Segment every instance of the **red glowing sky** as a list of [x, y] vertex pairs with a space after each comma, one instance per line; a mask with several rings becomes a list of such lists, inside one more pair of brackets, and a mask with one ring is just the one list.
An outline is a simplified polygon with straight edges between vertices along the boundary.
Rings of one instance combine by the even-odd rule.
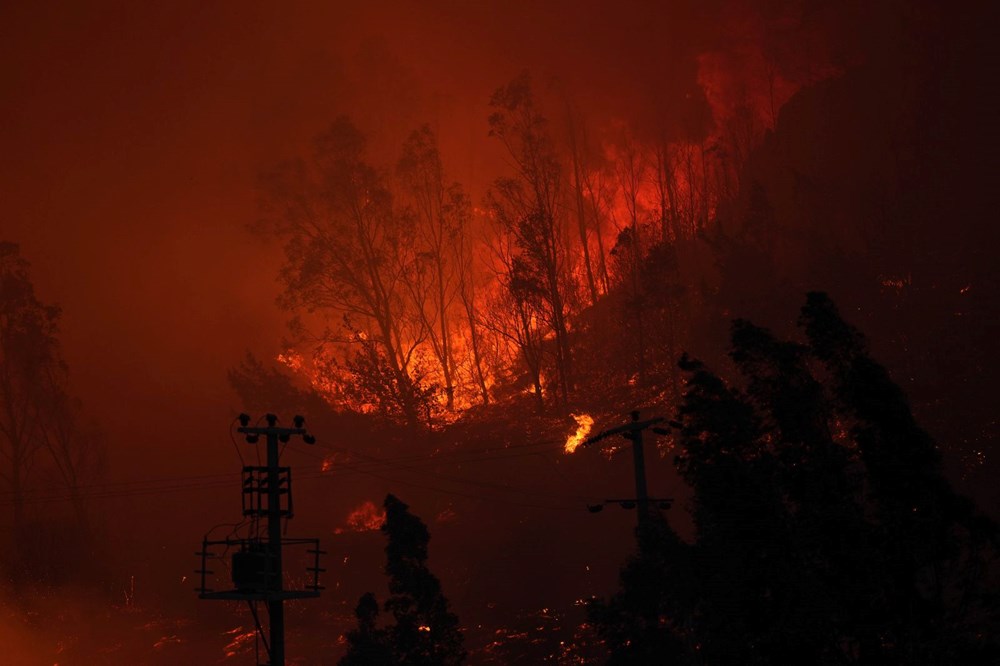
[[[111, 480], [235, 472], [235, 457], [225, 430], [240, 405], [225, 376], [248, 349], [263, 357], [279, 351], [287, 316], [275, 304], [281, 250], [246, 230], [258, 215], [256, 183], [261, 171], [309, 150], [310, 140], [340, 113], [350, 114], [370, 137], [373, 160], [391, 165], [402, 137], [426, 121], [439, 132], [447, 169], [479, 201], [490, 181], [506, 168], [500, 149], [487, 135], [490, 93], [526, 68], [556, 100], [562, 94], [598, 122], [627, 121], [640, 133], [697, 134], [709, 131], [711, 118], [744, 94], [763, 105], [760, 58], [780, 64], [776, 94], [779, 105], [799, 86], [843, 70], [873, 54], [873, 45], [901, 37], [874, 33], [874, 12], [899, 10], [853, 0], [678, 0], [670, 3], [639, 0], [491, 0], [254, 2], [121, 2], [55, 3], [0, 3], [0, 240], [19, 242], [42, 301], [63, 306], [61, 338], [77, 394], [108, 435]], [[188, 555], [206, 527], [204, 506], [180, 494], [145, 497], [133, 507], [114, 506], [113, 520], [130, 527], [146, 520], [152, 535], [117, 528], [132, 539]], [[789, 131], [802, 163], [833, 161], [802, 137], [811, 125]], [[226, 487], [210, 514], [228, 516], [236, 495]], [[972, 200], [975, 188], [993, 173], [984, 168], [963, 197], [941, 185], [948, 198]], [[977, 71], [954, 83], [955, 90], [978, 90]], [[845, 172], [854, 178], [856, 153], [844, 152]], [[961, 111], [968, 96], [941, 94]], [[972, 118], [993, 119], [994, 111], [981, 104]], [[944, 170], [946, 184], [964, 179], [964, 172]], [[613, 582], [618, 559], [607, 561], [607, 581]], [[960, 230], [987, 216], [964, 215]], [[865, 110], [855, 113], [860, 128], [869, 117]], [[941, 132], [940, 145], [961, 144]], [[194, 604], [188, 583], [180, 593]], [[367, 486], [364, 499], [380, 499]]]
[[[448, 169], [478, 200], [489, 181], [505, 168], [498, 147], [486, 137], [490, 92], [528, 67], [548, 89], [560, 91], [594, 118], [628, 120], [640, 131], [697, 134], [710, 122], [699, 84], [699, 65], [708, 53], [716, 77], [711, 102], [725, 105], [727, 87], [736, 94], [756, 53], [784, 63], [786, 79], [811, 80], [813, 61], [835, 66], [851, 62], [866, 38], [842, 3], [762, 3], [752, 11], [736, 2], [570, 2], [440, 2], [430, 3], [96, 2], [78, 6], [7, 2], [0, 10], [0, 183], [3, 205], [0, 238], [20, 243], [42, 300], [63, 306], [62, 340], [77, 391], [109, 435], [113, 478], [146, 472], [152, 466], [164, 474], [190, 473], [186, 455], [197, 451], [203, 465], [229, 471], [231, 452], [219, 444], [228, 418], [240, 407], [224, 376], [248, 348], [264, 356], [278, 350], [286, 316], [274, 306], [281, 253], [245, 230], [257, 215], [256, 179], [261, 171], [309, 149], [309, 141], [340, 113], [352, 114], [370, 136], [374, 158], [390, 164], [402, 137], [426, 121], [438, 129]], [[808, 42], [810, 56], [793, 58], [794, 40]], [[179, 425], [195, 429], [177, 437]]]
[[[500, 165], [485, 138], [489, 92], [527, 66], [581, 85], [584, 95], [599, 87], [622, 96], [639, 95], [640, 73], [656, 68], [659, 85], [682, 90], [694, 84], [694, 54], [704, 47], [706, 9], [656, 10], [637, 2], [632, 12], [573, 3], [438, 3], [431, 7], [409, 3], [147, 3], [105, 2], [77, 6], [6, 3], [0, 13], [0, 57], [3, 237], [20, 243], [42, 299], [64, 307], [62, 339], [79, 391], [113, 436], [146, 428], [151, 417], [211, 422], [234, 404], [223, 375], [246, 349], [269, 350], [278, 344], [284, 320], [273, 304], [278, 248], [267, 248], [243, 229], [256, 215], [255, 179], [260, 171], [298, 152], [339, 112], [358, 114], [376, 129], [375, 146], [387, 146], [422, 121], [437, 124], [455, 175], [479, 191]], [[155, 460], [161, 447], [145, 448], [133, 462]], [[671, 38], [655, 39], [654, 28], [668, 30]]]

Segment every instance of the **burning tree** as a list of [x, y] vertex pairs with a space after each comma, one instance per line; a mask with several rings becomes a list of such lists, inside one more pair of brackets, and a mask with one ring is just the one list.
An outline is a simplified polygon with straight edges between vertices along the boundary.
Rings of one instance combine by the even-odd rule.
[[640, 267], [644, 255], [643, 240], [644, 233], [640, 197], [640, 192], [647, 178], [648, 164], [633, 137], [627, 132], [623, 132], [621, 154], [616, 164], [617, 176], [628, 217], [619, 234], [618, 241], [611, 254], [616, 254], [619, 266], [618, 277], [627, 287], [628, 296], [627, 303], [634, 319], [635, 335], [636, 376], [639, 386], [645, 385], [647, 372], [646, 329], [647, 325], [643, 315], [645, 307], [640, 279]]
[[329, 361], [346, 352], [351, 362], [329, 365], [327, 369], [350, 376], [353, 368], [367, 368], [374, 362], [386, 384], [384, 393], [394, 396], [394, 401], [379, 403], [383, 408], [391, 404], [390, 416], [399, 416], [412, 427], [423, 420], [420, 407], [425, 386], [414, 380], [415, 352], [427, 333], [426, 320], [415, 313], [406, 282], [417, 268], [412, 221], [397, 208], [385, 174], [366, 161], [364, 135], [345, 117], [340, 117], [317, 139], [311, 161], [296, 160], [279, 167], [268, 179], [269, 208], [264, 228], [284, 239], [286, 260], [280, 274], [285, 286], [281, 302], [286, 309], [318, 313], [338, 323], [317, 335], [317, 358]]
[[[572, 183], [573, 202], [582, 253], [582, 260], [591, 305], [596, 305], [600, 295], [609, 291], [602, 230], [601, 199], [601, 171], [591, 153], [591, 148], [588, 144], [586, 126], [578, 111], [567, 101], [567, 131], [570, 157], [572, 164]], [[591, 236], [596, 240], [597, 257], [592, 257]]]
[[[544, 363], [544, 337], [548, 330], [545, 325], [543, 288], [512, 245], [511, 239], [501, 233], [492, 246], [499, 266], [498, 275], [501, 288], [493, 293], [487, 303], [484, 326], [502, 341], [500, 351], [515, 350], [526, 371], [539, 410], [544, 409], [544, 391], [542, 381], [542, 371]], [[518, 358], [508, 358], [509, 365], [516, 367]]]
[[[471, 205], [462, 187], [458, 182], [447, 183], [437, 144], [437, 139], [430, 127], [426, 125], [412, 133], [403, 146], [403, 154], [397, 169], [412, 202], [415, 212], [418, 255], [407, 284], [418, 314], [428, 335], [433, 353], [441, 370], [448, 409], [454, 409], [457, 377], [456, 309], [463, 285], [471, 278], [460, 274], [471, 269], [462, 255], [463, 239], [468, 232], [471, 216]], [[477, 327], [473, 316], [466, 320], [470, 329]], [[477, 372], [482, 373], [476, 356]], [[472, 339], [476, 338], [476, 331], [471, 329]]]
[[570, 387], [570, 347], [567, 305], [568, 256], [566, 250], [562, 195], [563, 178], [562, 167], [545, 119], [537, 108], [527, 72], [494, 93], [490, 103], [494, 111], [489, 118], [490, 134], [499, 139], [512, 159], [517, 175], [497, 179], [489, 197], [490, 207], [502, 235], [510, 239], [509, 245], [517, 249], [516, 259], [509, 268], [517, 267], [519, 275], [508, 280], [508, 284], [531, 282], [542, 297], [545, 308], [537, 314], [546, 319], [555, 336], [555, 361], [558, 391], [562, 404], [568, 400]]

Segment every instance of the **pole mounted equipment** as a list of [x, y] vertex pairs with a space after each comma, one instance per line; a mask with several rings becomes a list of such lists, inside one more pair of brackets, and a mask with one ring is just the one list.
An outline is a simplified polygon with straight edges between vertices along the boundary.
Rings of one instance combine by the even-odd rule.
[[[250, 426], [250, 415], [239, 414], [237, 432], [243, 434], [248, 444], [258, 444], [261, 436], [265, 437], [267, 462], [264, 466], [243, 466], [242, 473], [243, 516], [254, 526], [262, 519], [266, 524], [266, 538], [261, 537], [258, 530], [252, 530], [248, 537], [211, 541], [206, 538], [198, 555], [202, 558], [201, 574], [201, 586], [197, 590], [201, 599], [246, 601], [250, 606], [259, 636], [263, 639], [264, 635], [256, 610], [256, 603], [263, 602], [267, 605], [270, 640], [262, 640], [269, 657], [267, 666], [285, 666], [284, 611], [283, 605], [286, 600], [318, 597], [320, 593], [319, 574], [324, 571], [319, 565], [320, 550], [318, 539], [286, 538], [282, 536], [282, 518], [292, 518], [292, 485], [291, 468], [279, 466], [279, 443], [286, 444], [294, 437], [301, 437], [306, 444], [315, 444], [315, 438], [305, 430], [305, 419], [298, 415], [293, 418], [291, 427], [280, 427], [274, 414], [265, 414], [266, 427]], [[305, 546], [307, 555], [312, 555], [312, 566], [305, 567], [312, 581], [297, 589], [284, 588], [283, 546]], [[233, 589], [218, 591], [208, 589], [205, 577], [214, 573], [208, 569], [208, 559], [219, 560], [234, 547], [231, 563]], [[209, 549], [216, 546], [225, 547], [222, 555], [214, 555]]]
[[593, 513], [598, 513], [608, 504], [617, 504], [626, 509], [638, 508], [637, 521], [640, 529], [646, 525], [650, 516], [650, 504], [655, 502], [659, 509], [669, 509], [673, 498], [650, 498], [648, 494], [645, 469], [643, 442], [643, 432], [648, 429], [659, 435], [669, 435], [670, 429], [656, 425], [667, 420], [661, 416], [640, 421], [640, 412], [635, 410], [631, 412], [631, 422], [602, 431], [586, 439], [581, 445], [587, 447], [613, 436], [620, 436], [632, 442], [636, 495], [635, 499], [608, 499], [601, 503], [588, 505], [588, 510]]

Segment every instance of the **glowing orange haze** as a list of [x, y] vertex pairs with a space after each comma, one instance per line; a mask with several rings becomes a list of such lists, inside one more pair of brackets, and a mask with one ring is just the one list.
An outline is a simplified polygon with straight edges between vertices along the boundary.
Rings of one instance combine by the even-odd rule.
[[[764, 57], [759, 26], [751, 24], [730, 26], [734, 33], [750, 34], [739, 46], [741, 58], [718, 51], [703, 52], [696, 60], [696, 84], [702, 93], [710, 119], [703, 133], [692, 136], [678, 135], [657, 145], [637, 133], [630, 120], [605, 118], [606, 127], [596, 128], [603, 137], [595, 167], [584, 164], [574, 177], [582, 183], [569, 183], [583, 192], [581, 202], [590, 218], [586, 241], [581, 241], [569, 214], [564, 222], [567, 241], [564, 271], [570, 276], [568, 289], [577, 291], [570, 300], [586, 303], [587, 268], [582, 257], [589, 255], [592, 269], [608, 267], [604, 274], [613, 272], [611, 252], [624, 231], [631, 229], [640, 252], [657, 242], [677, 242], [697, 239], [706, 226], [713, 224], [721, 204], [736, 197], [744, 159], [776, 121], [779, 109], [802, 85], [837, 73], [833, 68], [815, 67], [811, 80], [789, 81]], [[338, 407], [364, 413], [376, 411], [377, 405], [359, 403], [346, 389], [354, 381], [339, 364], [325, 362], [341, 351], [323, 351], [312, 361], [293, 348], [277, 355], [277, 360], [307, 379], [310, 385]], [[450, 422], [482, 399], [471, 357], [469, 333], [457, 312], [452, 320], [452, 358], [454, 379], [451, 410], [444, 390], [437, 392], [438, 423]], [[481, 368], [487, 390], [492, 390], [503, 376], [517, 376], [520, 358], [516, 343], [509, 337], [498, 335], [487, 341], [492, 348], [494, 366]], [[480, 313], [487, 311], [503, 289], [501, 279], [482, 263], [489, 251], [476, 246], [471, 253], [480, 284], [476, 284], [475, 305]], [[446, 387], [445, 375], [426, 340], [406, 341], [413, 345], [422, 385]], [[488, 227], [489, 211], [475, 206], [473, 227]], [[582, 184], [589, 181], [604, 182], [597, 191]], [[600, 294], [610, 290], [606, 281], [596, 289]], [[585, 434], [574, 444], [567, 443], [567, 452], [579, 444]], [[731, 20], [738, 23], [749, 19], [739, 16]], [[354, 332], [363, 339], [364, 331]]]

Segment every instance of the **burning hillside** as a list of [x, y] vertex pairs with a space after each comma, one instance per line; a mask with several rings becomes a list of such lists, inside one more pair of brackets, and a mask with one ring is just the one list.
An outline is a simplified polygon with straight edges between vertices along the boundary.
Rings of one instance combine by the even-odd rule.
[[[587, 600], [614, 594], [642, 513], [632, 448], [617, 432], [596, 450], [583, 442], [620, 425], [636, 409], [670, 432], [646, 439], [647, 495], [677, 536], [663, 550], [695, 544], [706, 511], [692, 489], [716, 470], [688, 450], [717, 440], [683, 431], [691, 378], [711, 368], [720, 384], [698, 386], [730, 407], [711, 427], [743, 429], [764, 475], [710, 496], [720, 502], [761, 487], [776, 488], [816, 460], [771, 459], [787, 414], [767, 403], [775, 387], [796, 378], [792, 403], [810, 397], [820, 352], [805, 344], [794, 313], [806, 292], [826, 291], [869, 342], [937, 445], [950, 479], [989, 513], [1000, 504], [996, 473], [997, 279], [992, 201], [995, 111], [982, 86], [992, 75], [990, 22], [981, 8], [950, 9], [933, 2], [668, 0], [322, 3], [306, 0], [280, 4], [116, 3], [70, 8], [8, 2], [1, 10], [0, 190], [6, 207], [0, 241], [0, 505], [6, 507], [0, 562], [6, 582], [0, 629], [15, 663], [250, 663], [258, 653], [251, 609], [207, 610], [193, 599], [191, 552], [207, 530], [260, 540], [260, 522], [232, 515], [242, 467], [261, 466], [261, 451], [224, 428], [240, 412], [307, 415], [318, 446], [280, 446], [281, 466], [295, 469], [297, 529], [324, 537], [327, 590], [311, 609], [289, 603], [290, 663], [330, 663], [346, 650], [361, 595], [384, 588], [386, 495], [404, 496], [433, 536], [429, 561], [462, 624], [470, 663], [592, 663], [614, 643], [586, 619]], [[816, 554], [803, 549], [791, 563], [768, 542], [746, 550], [747, 575], [795, 569]], [[818, 430], [859, 466], [858, 419], [838, 414]], [[854, 655], [903, 640], [886, 634], [847, 645]], [[730, 355], [736, 329], [762, 344], [746, 357]], [[766, 606], [784, 599], [773, 585], [743, 597]], [[772, 347], [747, 333], [748, 320], [773, 333]], [[903, 507], [931, 522], [938, 504]], [[824, 388], [840, 410], [855, 395]], [[753, 494], [760, 516], [782, 504]], [[213, 576], [231, 583], [229, 551]], [[726, 438], [711, 465], [738, 449]], [[784, 354], [781, 367], [758, 361]]]

